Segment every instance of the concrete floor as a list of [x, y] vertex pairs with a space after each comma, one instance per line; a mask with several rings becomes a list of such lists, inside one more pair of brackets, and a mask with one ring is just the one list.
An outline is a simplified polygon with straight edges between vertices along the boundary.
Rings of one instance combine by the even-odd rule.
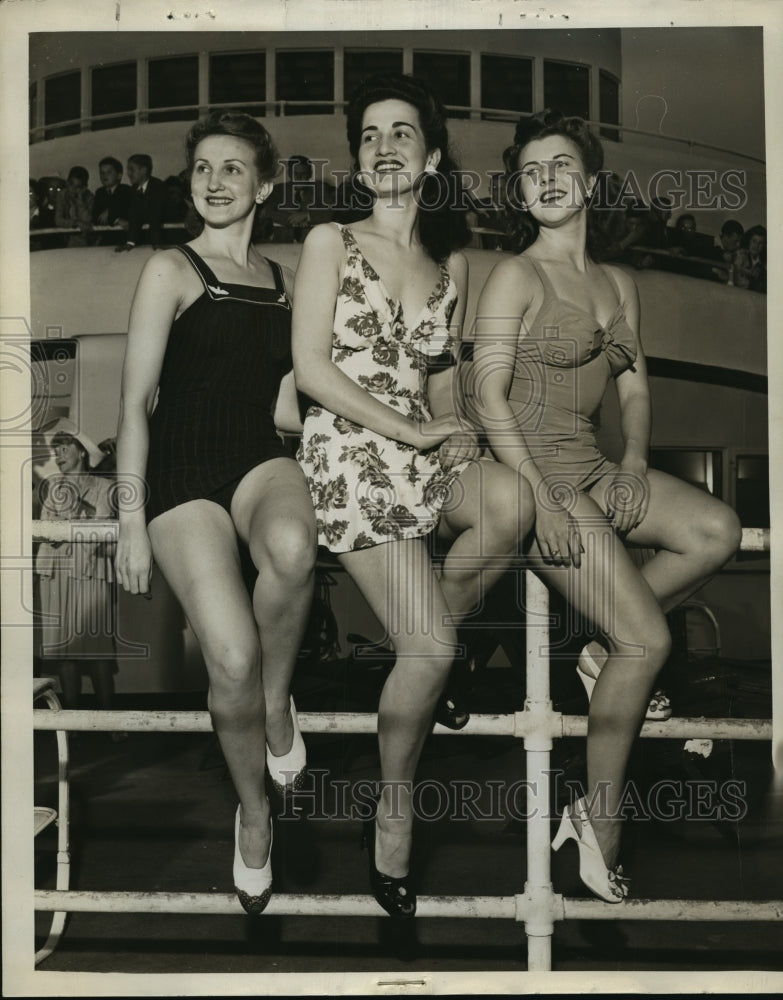
[[[46, 972], [195, 973], [345, 972], [523, 972], [527, 968], [524, 928], [511, 921], [419, 918], [400, 931], [386, 918], [195, 916], [78, 913], [71, 916], [59, 948], [39, 968]], [[230, 892], [235, 795], [213, 738], [204, 734], [130, 734], [125, 742], [113, 742], [108, 734], [80, 734], [72, 743], [72, 889]], [[719, 741], [707, 761], [684, 752], [682, 740], [639, 740], [628, 773], [643, 797], [664, 777], [687, 795], [699, 787], [723, 797], [727, 781], [742, 782], [741, 801], [748, 814], [737, 823], [691, 818], [669, 822], [639, 819], [625, 823], [623, 860], [634, 897], [750, 900], [783, 899], [783, 810], [774, 810], [769, 743]], [[783, 969], [783, 932], [775, 924], [623, 921], [619, 913], [617, 921], [558, 922], [553, 937], [553, 970], [699, 972]], [[367, 893], [366, 855], [359, 850], [360, 823], [334, 815], [338, 780], [352, 784], [378, 776], [375, 737], [310, 735], [307, 739], [313, 794], [300, 800], [307, 815], [275, 819], [275, 893]], [[525, 823], [507, 807], [491, 818], [419, 820], [414, 841], [419, 894], [511, 894], [521, 891], [525, 878]], [[521, 745], [506, 738], [438, 736], [427, 742], [419, 778], [452, 787], [455, 779], [477, 784], [482, 808], [489, 808], [488, 781], [505, 789], [525, 775]], [[693, 667], [677, 714], [769, 717], [768, 664], [741, 670], [724, 664]], [[374, 710], [383, 672], [339, 661], [297, 674], [295, 692], [300, 710]], [[474, 690], [475, 711], [509, 711], [523, 704], [509, 669], [492, 669]], [[584, 779], [584, 741], [560, 740], [552, 753], [558, 815], [568, 797], [566, 781]], [[36, 804], [57, 803], [51, 733], [36, 733]], [[576, 850], [570, 845], [553, 857], [554, 890], [572, 896], [587, 894], [577, 877]], [[204, 696], [134, 696], [118, 698], [117, 708], [204, 708]], [[570, 670], [553, 677], [553, 700], [560, 711], [581, 712], [586, 706]], [[53, 828], [36, 841], [36, 883], [53, 888]], [[49, 915], [37, 914], [36, 931], [43, 934]]]

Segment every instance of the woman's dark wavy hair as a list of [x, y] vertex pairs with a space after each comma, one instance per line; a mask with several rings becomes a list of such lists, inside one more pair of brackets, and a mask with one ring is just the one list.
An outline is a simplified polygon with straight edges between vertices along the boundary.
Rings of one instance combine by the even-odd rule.
[[[255, 165], [261, 181], [273, 180], [280, 170], [278, 150], [267, 129], [254, 118], [246, 113], [232, 110], [218, 110], [211, 113], [194, 124], [186, 134], [185, 145], [188, 176], [192, 175], [195, 164], [195, 151], [200, 141], [211, 136], [227, 136], [245, 141], [253, 148]], [[267, 234], [268, 222], [257, 208], [255, 216], [252, 239], [257, 242]], [[193, 208], [189, 213], [186, 225], [193, 236], [198, 235], [203, 230], [203, 220]]]
[[596, 176], [597, 180], [587, 207], [587, 251], [594, 260], [601, 260], [613, 241], [612, 230], [615, 213], [609, 209], [619, 188], [620, 178], [603, 170], [604, 158], [602, 143], [591, 133], [583, 118], [564, 116], [561, 112], [548, 109], [530, 117], [520, 119], [516, 127], [513, 144], [504, 150], [503, 157], [506, 174], [506, 222], [514, 251], [520, 253], [533, 244], [539, 233], [539, 225], [532, 215], [520, 207], [519, 182], [520, 155], [530, 141], [556, 136], [564, 136], [578, 148], [585, 173]]
[[[455, 250], [468, 245], [470, 234], [467, 223], [467, 206], [463, 204], [458, 167], [450, 148], [445, 107], [424, 81], [414, 76], [398, 74], [378, 74], [365, 79], [351, 95], [347, 109], [347, 134], [350, 152], [354, 160], [354, 170], [358, 170], [358, 157], [364, 112], [370, 105], [390, 99], [403, 101], [416, 108], [428, 152], [438, 148], [441, 154], [436, 173], [425, 175], [416, 192], [420, 207], [418, 219], [420, 238], [427, 252], [436, 262], [441, 263]], [[372, 204], [372, 194], [355, 178], [352, 185], [355, 193], [364, 192], [364, 205]], [[365, 210], [363, 218], [371, 213]]]

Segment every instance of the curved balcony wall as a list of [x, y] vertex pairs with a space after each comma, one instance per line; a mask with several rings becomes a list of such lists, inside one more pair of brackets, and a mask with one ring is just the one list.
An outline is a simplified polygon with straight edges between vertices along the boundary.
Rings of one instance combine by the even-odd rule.
[[[520, 112], [533, 111], [557, 99], [569, 113], [582, 113], [603, 124], [608, 168], [624, 176], [630, 171], [644, 197], [655, 190], [654, 178], [664, 172], [658, 191], [675, 196], [675, 211], [697, 198], [701, 230], [715, 232], [729, 213], [748, 227], [766, 219], [766, 199], [763, 154], [763, 83], [758, 29], [731, 29], [731, 49], [748, 69], [740, 76], [733, 72], [728, 93], [724, 62], [726, 29], [680, 29], [664, 33], [647, 29], [468, 31], [399, 31], [307, 33], [219, 32], [34, 34], [30, 46], [31, 115], [30, 175], [65, 175], [76, 162], [88, 167], [93, 188], [98, 184], [98, 161], [108, 154], [125, 161], [134, 151], [151, 153], [158, 177], [178, 173], [184, 165], [183, 140], [190, 121], [215, 103], [236, 102], [238, 93], [268, 125], [284, 158], [299, 152], [324, 162], [324, 175], [350, 170], [342, 108], [346, 93], [359, 73], [392, 66], [406, 72], [449, 71], [437, 79], [452, 113], [451, 132], [461, 166], [479, 175], [478, 193], [485, 196]], [[184, 103], [156, 80], [154, 67], [162, 62], [183, 59], [190, 59], [189, 110], [169, 112], [159, 109]], [[49, 104], [50, 82], [68, 79], [76, 86], [67, 127]], [[119, 107], [106, 92], [112, 67], [130, 67], [136, 92]], [[249, 86], [246, 71], [254, 64], [258, 86]], [[106, 129], [105, 124], [120, 114], [125, 125]], [[101, 121], [97, 111], [110, 106], [113, 114]], [[305, 95], [311, 99], [303, 104], [282, 103]], [[515, 66], [526, 81], [516, 86]], [[500, 86], [496, 74], [512, 74]]]

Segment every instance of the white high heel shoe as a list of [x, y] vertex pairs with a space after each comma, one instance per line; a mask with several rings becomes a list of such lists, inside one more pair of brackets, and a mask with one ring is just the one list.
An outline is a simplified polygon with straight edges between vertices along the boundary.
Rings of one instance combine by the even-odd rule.
[[261, 914], [268, 904], [272, 891], [272, 838], [273, 830], [270, 819], [270, 845], [267, 860], [263, 868], [251, 868], [246, 865], [242, 857], [239, 845], [240, 817], [241, 806], [237, 806], [235, 822], [235, 846], [233, 866], [233, 876], [235, 892], [242, 906], [247, 913], [255, 916]]
[[291, 748], [286, 754], [279, 756], [274, 756], [267, 743], [266, 752], [266, 763], [274, 787], [280, 796], [284, 796], [288, 793], [298, 791], [304, 788], [306, 768], [306, 748], [299, 728], [298, 719], [294, 702], [292, 696], [290, 702], [293, 727], [293, 738]]
[[[598, 676], [602, 669], [584, 646], [578, 658], [576, 672], [585, 689], [589, 703]], [[649, 702], [645, 716], [645, 720], [656, 721], [664, 721], [670, 718], [672, 714], [672, 709], [670, 699], [663, 690], [659, 689], [654, 692]]]
[[[571, 839], [576, 841], [579, 853], [579, 875], [581, 880], [594, 894], [610, 903], [620, 903], [627, 897], [629, 890], [627, 884], [629, 880], [624, 877], [622, 867], [618, 865], [609, 870], [606, 866], [586, 809], [584, 799], [579, 799], [573, 807], [565, 807], [558, 831], [552, 843], [553, 850], [557, 852], [566, 840]], [[577, 816], [580, 822], [580, 829], [578, 832], [573, 820], [573, 815]]]

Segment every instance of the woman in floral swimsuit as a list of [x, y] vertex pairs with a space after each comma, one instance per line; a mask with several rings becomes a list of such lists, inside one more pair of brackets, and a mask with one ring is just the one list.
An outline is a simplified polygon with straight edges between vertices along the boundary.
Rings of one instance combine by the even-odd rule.
[[[409, 877], [412, 836], [412, 784], [420, 753], [455, 655], [454, 621], [479, 602], [479, 584], [491, 585], [505, 567], [485, 557], [492, 553], [511, 556], [530, 529], [531, 499], [525, 483], [498, 462], [481, 462], [475, 432], [463, 430], [454, 410], [453, 362], [466, 303], [468, 262], [456, 249], [468, 242], [464, 213], [453, 211], [454, 170], [442, 106], [415, 77], [373, 77], [353, 96], [348, 109], [348, 141], [363, 183], [374, 199], [370, 216], [349, 227], [332, 224], [315, 227], [305, 241], [297, 274], [292, 337], [297, 387], [314, 401], [307, 413], [299, 456], [315, 506], [320, 544], [337, 554], [395, 646], [396, 661], [380, 697], [378, 725], [382, 790], [375, 818], [366, 829], [372, 889], [378, 902], [393, 916], [413, 916], [417, 902]], [[431, 563], [425, 538], [440, 523], [456, 538], [439, 577]], [[489, 566], [482, 575], [476, 567], [481, 560]]]

